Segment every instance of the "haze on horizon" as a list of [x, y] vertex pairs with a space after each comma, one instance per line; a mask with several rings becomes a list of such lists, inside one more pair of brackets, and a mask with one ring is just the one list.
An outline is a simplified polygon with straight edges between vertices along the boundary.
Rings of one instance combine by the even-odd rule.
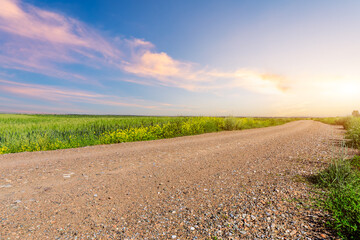
[[100, 0], [77, 1], [65, 0], [0, 0], [0, 112], [37, 113], [150, 115], [220, 115], [249, 116], [341, 116], [351, 114], [352, 110], [360, 109], [360, 45], [358, 41], [360, 34], [360, 1], [348, 0], [287, 1], [283, 0], [268, 1], [206, 0], [193, 1], [139, 0], [128, 1]]

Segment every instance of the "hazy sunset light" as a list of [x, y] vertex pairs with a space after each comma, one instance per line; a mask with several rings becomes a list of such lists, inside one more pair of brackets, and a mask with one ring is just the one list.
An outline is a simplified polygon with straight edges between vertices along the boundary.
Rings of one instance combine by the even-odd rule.
[[211, 0], [187, 1], [145, 0], [123, 1], [101, 0], [78, 1], [62, 0], [0, 0], [0, 112], [37, 113], [119, 114], [130, 115], [220, 115], [249, 116], [344, 116], [360, 108], [360, 45], [358, 41], [360, 34], [360, 2], [323, 0], [313, 1], [237, 1], [233, 0], [215, 1]]

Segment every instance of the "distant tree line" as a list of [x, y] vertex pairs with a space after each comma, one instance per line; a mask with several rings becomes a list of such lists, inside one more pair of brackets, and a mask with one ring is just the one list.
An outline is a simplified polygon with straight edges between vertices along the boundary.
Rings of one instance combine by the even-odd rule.
[[356, 117], [360, 117], [360, 114], [358, 110], [354, 110], [352, 113], [352, 116]]

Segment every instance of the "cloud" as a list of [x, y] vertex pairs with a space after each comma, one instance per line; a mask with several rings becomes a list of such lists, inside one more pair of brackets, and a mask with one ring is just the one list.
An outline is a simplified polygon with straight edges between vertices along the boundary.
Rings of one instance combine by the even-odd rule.
[[0, 29], [6, 32], [10, 33], [31, 39], [56, 44], [61, 44], [71, 46], [78, 46], [94, 50], [106, 57], [116, 57], [119, 52], [110, 45], [106, 40], [93, 30], [82, 23], [72, 18], [68, 17], [52, 12], [43, 10], [27, 4], [23, 4], [17, 0], [1, 0], [2, 10], [0, 13]]
[[223, 92], [234, 88], [247, 90], [253, 92], [268, 94], [276, 94], [285, 92], [288, 88], [286, 78], [280, 75], [263, 73], [247, 69], [239, 69], [233, 72], [224, 72], [215, 70], [211, 70], [203, 68], [196, 68], [194, 64], [182, 62], [173, 59], [165, 53], [154, 53], [146, 51], [123, 68], [126, 71], [145, 78], [138, 80], [124, 80], [126, 81], [146, 85], [159, 85], [182, 88], [191, 91]]
[[75, 28], [78, 25], [74, 22], [72, 27], [65, 18], [58, 14], [41, 10], [34, 7], [27, 7], [28, 12], [26, 12], [20, 8], [18, 1], [12, 0], [2, 0], [2, 10], [0, 13], [0, 18], [7, 20], [0, 23], [0, 28], [4, 31], [23, 36], [28, 38], [57, 43], [73, 45], [78, 45], [87, 47], [89, 44], [80, 37], [70, 32], [79, 30]]
[[71, 107], [73, 108], [68, 108], [52, 106], [46, 106], [31, 104], [27, 104], [23, 102], [21, 103], [6, 102], [6, 104], [4, 104], [0, 102], [0, 113], [15, 113], [36, 114], [55, 114], [53, 113], [62, 114], [60, 113], [67, 114], [71, 113], [78, 114], [85, 114], [89, 112], [85, 111], [83, 110], [85, 109]]
[[[73, 81], [90, 82], [96, 83], [92, 76], [77, 72], [74, 67], [69, 69], [65, 66], [82, 66], [90, 68], [100, 76], [105, 75], [107, 71], [117, 71], [137, 76], [137, 80], [129, 81], [134, 83], [153, 86], [162, 86], [180, 88], [190, 91], [220, 93], [224, 93], [237, 89], [244, 89], [252, 92], [270, 94], [278, 94], [283, 92], [287, 89], [286, 78], [277, 75], [259, 71], [240, 68], [230, 72], [226, 72], [175, 59], [164, 52], [159, 52], [151, 42], [136, 38], [110, 38], [81, 22], [65, 15], [41, 9], [29, 4], [24, 3], [19, 0], [1, 0], [0, 21], [0, 32], [4, 36], [0, 42], [0, 63], [3, 67], [39, 73]], [[16, 91], [15, 89], [8, 87], [8, 91]]]
[[108, 40], [95, 30], [75, 19], [56, 13], [43, 10], [16, 0], [1, 0], [0, 23], [0, 31], [2, 35], [0, 51], [0, 62], [3, 67], [39, 73], [64, 79], [80, 81], [88, 81], [88, 77], [82, 75], [77, 73], [72, 73], [62, 67], [65, 64], [78, 64], [88, 66], [92, 68], [109, 65], [113, 62], [121, 63], [121, 59], [122, 54], [119, 48], [115, 47], [113, 43]]
[[180, 62], [174, 60], [165, 53], [164, 52], [158, 53], [153, 53], [146, 51], [143, 55], [139, 56], [136, 60], [127, 65], [124, 66], [124, 70], [131, 73], [142, 76], [159, 78], [179, 76], [182, 68]]
[[191, 91], [223, 92], [227, 90], [236, 88], [245, 89], [249, 91], [260, 93], [273, 94], [283, 93], [289, 88], [287, 85], [288, 80], [283, 76], [271, 73], [263, 73], [258, 71], [246, 69], [241, 69], [231, 72], [226, 72], [199, 66], [200, 65], [194, 63], [181, 61], [174, 59], [164, 52], [159, 53], [155, 51], [155, 46], [148, 42], [142, 40], [134, 39], [133, 42], [141, 41], [141, 44], [129, 44], [132, 53], [124, 64], [119, 67], [126, 72], [142, 77], [142, 79], [132, 80], [127, 79], [126, 81], [144, 85], [154, 86], [158, 85], [181, 88]]
[[10, 95], [25, 98], [33, 99], [37, 99], [54, 102], [60, 103], [73, 102], [78, 102], [94, 104], [110, 106], [119, 106], [126, 107], [145, 108], [152, 109], [157, 107], [157, 105], [163, 105], [161, 104], [154, 105], [154, 103], [147, 103], [142, 100], [134, 99], [131, 101], [126, 101], [116, 96], [105, 95], [87, 91], [81, 91], [72, 89], [50, 86], [35, 84], [21, 83], [12, 81], [4, 80], [0, 80], [0, 92]]

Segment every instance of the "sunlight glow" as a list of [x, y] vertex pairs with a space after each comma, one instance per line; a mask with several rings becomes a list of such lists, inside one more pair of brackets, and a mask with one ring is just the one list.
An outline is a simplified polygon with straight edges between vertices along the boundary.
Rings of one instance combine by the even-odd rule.
[[349, 81], [343, 80], [345, 81], [332, 81], [325, 83], [324, 84], [324, 94], [328, 96], [334, 96], [344, 98], [350, 98], [355, 96], [360, 93], [360, 82], [354, 81]]
[[358, 93], [360, 93], [360, 83], [347, 83], [340, 86], [337, 90], [340, 95], [347, 96], [353, 96]]

